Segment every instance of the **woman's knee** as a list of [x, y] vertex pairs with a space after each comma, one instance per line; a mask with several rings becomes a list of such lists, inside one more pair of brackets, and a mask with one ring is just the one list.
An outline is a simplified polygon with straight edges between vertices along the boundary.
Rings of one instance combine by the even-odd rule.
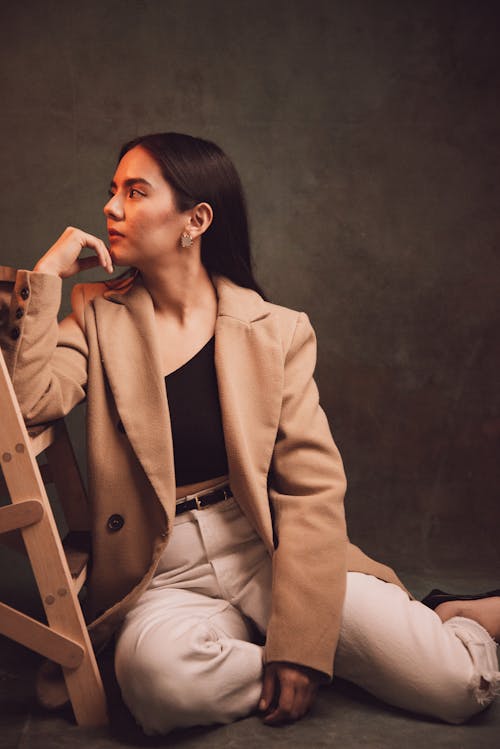
[[118, 641], [115, 656], [115, 673], [125, 702], [134, 716], [147, 733], [165, 733], [176, 727], [196, 724], [202, 718], [207, 719], [210, 712], [210, 703], [214, 701], [215, 695], [209, 693], [204, 672], [220, 650], [216, 636], [206, 627], [201, 630], [197, 626], [197, 637], [189, 636], [189, 643], [181, 638], [173, 642], [167, 637], [135, 636], [130, 632], [125, 632]]
[[148, 734], [169, 732], [174, 728], [230, 722], [248, 713], [258, 700], [261, 657], [258, 646], [225, 638], [207, 622], [195, 622], [185, 637], [172, 639], [164, 631], [162, 637], [144, 637], [134, 638], [126, 631], [118, 642], [115, 657], [116, 676], [125, 702], [138, 722]]

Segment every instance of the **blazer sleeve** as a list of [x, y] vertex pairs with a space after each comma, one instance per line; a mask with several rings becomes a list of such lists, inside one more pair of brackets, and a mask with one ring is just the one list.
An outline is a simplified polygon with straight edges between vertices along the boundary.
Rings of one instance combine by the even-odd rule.
[[[10, 304], [8, 324], [3, 328], [0, 343], [25, 422], [30, 425], [45, 423], [66, 415], [74, 406], [85, 398], [86, 391], [88, 347], [82, 324], [78, 322], [74, 312], [58, 324], [57, 317], [61, 301], [62, 280], [53, 275], [23, 270], [18, 270]], [[74, 286], [72, 302], [80, 287]]]
[[284, 389], [280, 422], [270, 470], [269, 491], [277, 543], [273, 557], [272, 607], [265, 648], [265, 661], [288, 661], [316, 669], [330, 679], [333, 674], [333, 661], [339, 633], [343, 600], [345, 596], [347, 540], [343, 502], [346, 484], [341, 458], [332, 436], [325, 413], [320, 406], [318, 390], [313, 377], [316, 361], [316, 337], [306, 314], [299, 312], [294, 334], [285, 360]]

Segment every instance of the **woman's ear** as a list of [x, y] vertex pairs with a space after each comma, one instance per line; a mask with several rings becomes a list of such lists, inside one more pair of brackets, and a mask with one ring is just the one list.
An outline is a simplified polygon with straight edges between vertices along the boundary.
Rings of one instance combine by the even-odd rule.
[[210, 205], [205, 202], [203, 202], [196, 205], [190, 212], [190, 216], [188, 224], [186, 228], [187, 230], [194, 239], [203, 234], [208, 229], [212, 222], [213, 218], [213, 211]]

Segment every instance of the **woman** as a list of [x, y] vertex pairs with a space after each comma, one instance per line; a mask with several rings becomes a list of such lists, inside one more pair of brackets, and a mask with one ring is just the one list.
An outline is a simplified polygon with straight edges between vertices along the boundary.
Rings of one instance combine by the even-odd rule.
[[[315, 337], [307, 315], [266, 302], [252, 274], [245, 207], [239, 179], [229, 158], [213, 143], [170, 132], [139, 138], [123, 146], [105, 209], [110, 245], [78, 229], [68, 228], [31, 271], [18, 271], [12, 306], [12, 327], [2, 346], [26, 421], [32, 424], [53, 420], [87, 397], [89, 488], [92, 511], [93, 563], [89, 589], [89, 626], [96, 649], [116, 635], [115, 671], [126, 704], [146, 733], [165, 733], [179, 726], [233, 721], [259, 708], [267, 725], [300, 719], [311, 707], [318, 686], [337, 674], [355, 682], [389, 703], [451, 722], [462, 722], [492, 702], [500, 682], [493, 638], [500, 638], [500, 597], [441, 603], [434, 611], [411, 598], [393, 571], [367, 557], [347, 540], [343, 509], [345, 474], [314, 384]], [[73, 313], [57, 326], [62, 279], [98, 264], [111, 273], [115, 264], [135, 269], [122, 281], [75, 286], [72, 297]], [[95, 253], [89, 259], [78, 258], [85, 246]]]

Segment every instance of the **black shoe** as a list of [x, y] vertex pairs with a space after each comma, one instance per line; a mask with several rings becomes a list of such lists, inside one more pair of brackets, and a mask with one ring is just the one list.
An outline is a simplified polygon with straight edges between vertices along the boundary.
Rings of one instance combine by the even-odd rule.
[[430, 608], [434, 609], [443, 602], [461, 600], [477, 600], [491, 597], [500, 596], [500, 589], [477, 594], [455, 594], [447, 593], [438, 589], [434, 589], [422, 599], [421, 602]]

